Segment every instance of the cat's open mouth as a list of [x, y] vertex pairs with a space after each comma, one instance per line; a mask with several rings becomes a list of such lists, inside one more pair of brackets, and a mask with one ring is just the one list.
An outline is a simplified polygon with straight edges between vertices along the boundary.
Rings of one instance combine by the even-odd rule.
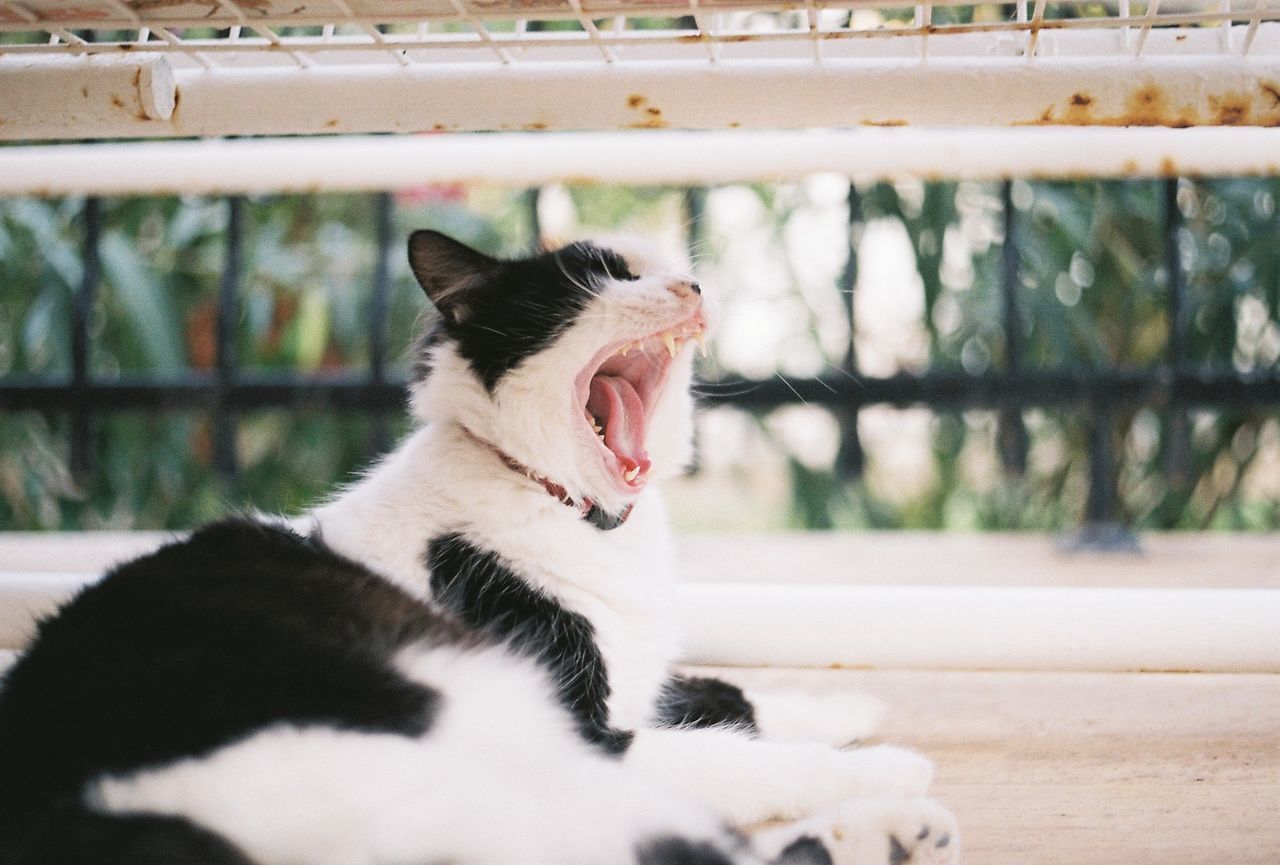
[[608, 472], [625, 489], [638, 490], [644, 486], [651, 464], [645, 446], [647, 424], [667, 378], [670, 365], [688, 340], [703, 348], [705, 321], [699, 311], [684, 321], [644, 338], [627, 340], [609, 345], [597, 355], [578, 378], [577, 391], [585, 422], [600, 451]]

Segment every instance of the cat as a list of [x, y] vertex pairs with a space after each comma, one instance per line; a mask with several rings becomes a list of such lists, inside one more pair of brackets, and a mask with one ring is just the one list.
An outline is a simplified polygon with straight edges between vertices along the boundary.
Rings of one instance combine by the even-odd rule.
[[[409, 265], [438, 315], [416, 346], [409, 402], [421, 426], [358, 482], [298, 521], [231, 518], [113, 570], [44, 623], [0, 691], [0, 864], [89, 862], [348, 865], [382, 863], [784, 863], [953, 865], [959, 855], [955, 819], [926, 793], [932, 765], [911, 751], [884, 746], [841, 751], [821, 743], [770, 741], [771, 726], [786, 715], [715, 679], [676, 676], [672, 545], [655, 483], [682, 470], [692, 452], [692, 347], [703, 339], [710, 314], [697, 281], [637, 240], [583, 242], [513, 260], [496, 260], [432, 230], [410, 236]], [[766, 820], [789, 821], [746, 839], [739, 830]]]

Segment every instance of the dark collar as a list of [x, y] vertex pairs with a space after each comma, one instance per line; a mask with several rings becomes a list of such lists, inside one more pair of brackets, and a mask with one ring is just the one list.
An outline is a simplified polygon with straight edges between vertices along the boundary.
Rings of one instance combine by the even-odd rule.
[[620, 514], [614, 515], [607, 512], [589, 498], [576, 501], [570, 496], [564, 487], [542, 476], [513, 458], [500, 449], [463, 426], [463, 430], [469, 438], [488, 449], [501, 459], [510, 469], [542, 485], [548, 494], [566, 506], [578, 511], [580, 518], [602, 531], [613, 530], [625, 523], [632, 509], [632, 505], [627, 505]]

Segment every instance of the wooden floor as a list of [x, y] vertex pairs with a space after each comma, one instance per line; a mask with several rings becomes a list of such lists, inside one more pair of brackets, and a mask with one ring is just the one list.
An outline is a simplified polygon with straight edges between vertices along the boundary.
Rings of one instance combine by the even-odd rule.
[[718, 674], [752, 686], [802, 686], [807, 690], [856, 689], [877, 695], [891, 706], [879, 740], [914, 746], [936, 761], [935, 796], [948, 804], [959, 818], [966, 865], [1278, 865], [1280, 861], [1280, 675], [1258, 675], [716, 670]]

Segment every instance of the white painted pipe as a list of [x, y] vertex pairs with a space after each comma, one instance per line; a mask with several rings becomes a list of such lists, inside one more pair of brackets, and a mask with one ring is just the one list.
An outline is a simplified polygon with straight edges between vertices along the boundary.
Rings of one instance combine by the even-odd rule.
[[[746, 666], [1030, 670], [1128, 671], [1280, 672], [1280, 589], [1092, 589], [925, 586], [837, 586], [718, 584], [682, 585], [677, 605], [690, 663]], [[36, 618], [45, 615], [95, 577], [87, 574], [0, 572], [0, 649], [19, 648], [29, 640]]]
[[795, 667], [848, 667], [995, 670], [1280, 672], [1280, 589], [1108, 589], [704, 584], [681, 587], [678, 604], [689, 661], [699, 664]]
[[1059, 57], [944, 57], [945, 37], [939, 36], [937, 50], [926, 63], [917, 58], [748, 59], [712, 65], [701, 59], [607, 64], [557, 61], [514, 63], [436, 63], [189, 68], [178, 71], [175, 110], [168, 117], [95, 110], [68, 113], [80, 91], [95, 79], [94, 57], [50, 58], [68, 62], [46, 106], [7, 82], [24, 58], [0, 57], [0, 89], [11, 94], [0, 132], [2, 139], [181, 137], [376, 132], [762, 128], [783, 129], [879, 126], [1144, 125], [1280, 126], [1280, 53], [1253, 56]]
[[864, 129], [856, 131], [551, 133], [472, 134], [203, 141], [9, 147], [0, 149], [0, 195], [135, 195], [261, 193], [402, 189], [424, 184], [462, 181], [527, 186], [565, 181], [654, 185], [712, 184], [795, 179], [819, 172], [834, 172], [865, 181], [903, 177], [994, 179], [1013, 177], [1143, 177], [1181, 175], [1280, 175], [1280, 129], [1024, 129]]
[[[160, 55], [137, 57], [100, 56], [70, 57], [30, 55], [0, 58], [0, 139], [13, 140], [47, 137], [50, 127], [65, 129], [150, 129], [171, 120], [176, 102], [176, 78], [168, 59]], [[137, 130], [131, 135], [148, 134]]]

